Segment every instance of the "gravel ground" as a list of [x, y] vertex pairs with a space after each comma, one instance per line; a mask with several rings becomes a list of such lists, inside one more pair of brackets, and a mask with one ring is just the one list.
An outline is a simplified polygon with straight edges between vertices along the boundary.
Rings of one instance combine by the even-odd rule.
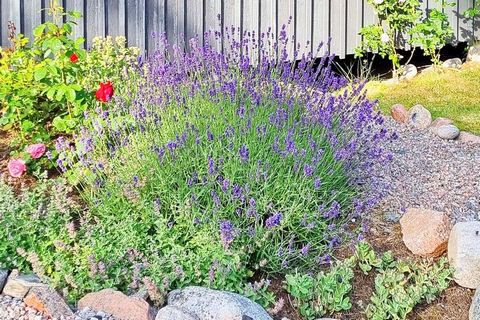
[[[4, 295], [0, 295], [0, 320], [57, 320], [43, 315], [39, 312], [25, 305], [21, 299], [19, 299]], [[115, 320], [114, 318], [102, 312], [97, 312], [87, 309], [83, 309], [75, 313], [75, 317], [70, 319], [57, 319], [60, 320]]]
[[408, 207], [419, 207], [446, 212], [451, 218], [453, 222], [473, 220], [480, 220], [480, 145], [456, 141], [449, 141], [436, 137], [427, 130], [418, 130], [403, 124], [399, 124], [388, 117], [386, 125], [398, 133], [398, 139], [387, 145], [387, 149], [393, 153], [394, 158], [392, 163], [379, 168], [379, 176], [389, 187], [388, 195], [384, 199], [379, 207], [380, 212], [387, 220], [394, 221], [398, 220]]

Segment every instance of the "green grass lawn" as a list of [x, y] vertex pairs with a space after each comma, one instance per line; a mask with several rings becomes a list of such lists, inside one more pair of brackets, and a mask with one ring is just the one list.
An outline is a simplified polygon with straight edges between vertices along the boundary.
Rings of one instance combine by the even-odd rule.
[[402, 82], [398, 84], [387, 84], [377, 81], [372, 81], [367, 84], [368, 96], [372, 99], [378, 99], [381, 110], [388, 114], [391, 106], [396, 103], [400, 103], [409, 108], [416, 104], [421, 104], [429, 110], [434, 118], [439, 117], [451, 118], [460, 129], [474, 133], [480, 134], [480, 64], [469, 63], [464, 65], [461, 70], [446, 70], [442, 69], [438, 71], [425, 73], [419, 75], [410, 81]]

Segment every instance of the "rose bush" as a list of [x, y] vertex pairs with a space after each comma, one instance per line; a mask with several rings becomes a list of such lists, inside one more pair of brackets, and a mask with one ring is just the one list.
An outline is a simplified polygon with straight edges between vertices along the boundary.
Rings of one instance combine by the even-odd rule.
[[[34, 37], [31, 42], [21, 34], [15, 35], [13, 24], [11, 35], [12, 49], [0, 49], [0, 108], [1, 112], [0, 128], [18, 133], [12, 141], [12, 146], [19, 151], [26, 145], [33, 142], [41, 142], [49, 146], [50, 139], [55, 136], [73, 134], [82, 122], [84, 111], [93, 109], [101, 103], [108, 102], [113, 94], [113, 83], [117, 91], [127, 87], [139, 55], [139, 50], [135, 48], [128, 48], [124, 37], [101, 39], [95, 37], [92, 49], [88, 51], [83, 50], [84, 38], [72, 38], [74, 19], [79, 18], [79, 14], [74, 12], [64, 13], [62, 8], [55, 5], [47, 12], [52, 15], [51, 20], [36, 27], [33, 32]], [[100, 90], [98, 90], [98, 83], [102, 83]], [[12, 157], [19, 155], [15, 151]]]

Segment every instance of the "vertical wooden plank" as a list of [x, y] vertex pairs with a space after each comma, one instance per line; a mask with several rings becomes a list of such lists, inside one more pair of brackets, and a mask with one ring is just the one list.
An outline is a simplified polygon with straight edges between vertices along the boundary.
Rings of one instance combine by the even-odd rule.
[[184, 43], [185, 29], [185, 22], [184, 15], [185, 13], [184, 0], [167, 0], [166, 3], [167, 3], [166, 26], [167, 37], [171, 45], [175, 45], [183, 47]]
[[213, 46], [218, 50], [222, 50], [221, 49], [222, 44], [220, 40], [215, 39], [214, 32], [217, 31], [221, 31], [222, 27], [221, 24], [221, 20], [218, 19], [218, 15], [221, 14], [222, 4], [222, 0], [204, 0], [204, 32], [212, 32], [212, 35], [208, 38], [209, 43]]
[[24, 1], [24, 6], [23, 10], [24, 16], [24, 28], [23, 33], [33, 42], [33, 29], [41, 23], [41, 0], [31, 0], [29, 1]]
[[[289, 58], [293, 58], [294, 53], [295, 33], [295, 2], [290, 0], [278, 0], [278, 25], [277, 23], [278, 28], [279, 38], [283, 28], [285, 27], [286, 35], [288, 42], [286, 43], [286, 47], [287, 53]], [[284, 49], [283, 45], [279, 43], [279, 56], [281, 59], [281, 54]]]
[[[313, 3], [313, 52], [318, 56], [322, 56], [329, 50], [328, 45], [329, 36], [330, 14], [330, 0], [315, 0]], [[322, 47], [318, 51], [320, 43], [323, 43]]]
[[186, 29], [185, 31], [186, 35], [185, 37], [187, 42], [196, 37], [201, 44], [203, 44], [203, 15], [204, 17], [203, 8], [203, 0], [190, 0], [186, 2]]
[[312, 51], [312, 45], [311, 41], [312, 31], [312, 0], [297, 0], [295, 27], [296, 33], [296, 44], [298, 51], [298, 59], [302, 59], [301, 58], [303, 54], [307, 55], [308, 53]]
[[241, 32], [242, 28], [242, 12], [241, 1], [235, 0], [224, 0], [223, 16], [224, 20], [224, 29], [227, 30], [229, 39], [224, 39], [224, 49], [227, 55], [230, 51], [235, 50], [231, 47], [234, 43], [239, 43], [242, 38]]
[[[78, 12], [83, 16], [80, 18], [75, 20], [76, 24], [73, 29], [73, 37], [77, 38], [80, 37], [85, 37], [85, 25], [86, 13], [84, 10], [84, 4], [85, 0], [66, 0], [66, 10], [69, 11], [73, 11]], [[86, 47], [86, 42], [85, 45]]]
[[347, 24], [346, 53], [350, 54], [354, 53], [355, 49], [361, 44], [361, 36], [358, 34], [362, 26], [362, 11], [363, 5], [362, 0], [348, 0], [347, 14], [347, 18], [346, 22]]
[[372, 5], [371, 5], [366, 1], [368, 0], [363, 0], [363, 27], [374, 24], [378, 23], [378, 18], [373, 9]]
[[10, 44], [8, 40], [8, 30], [9, 12], [10, 10], [9, 5], [10, 5], [9, 1], [1, 0], [0, 1], [0, 44], [2, 47], [6, 47], [10, 46]]
[[445, 10], [445, 12], [449, 20], [449, 21], [454, 33], [454, 40], [455, 42], [458, 38], [459, 34], [459, 30], [458, 25], [459, 27], [458, 21], [459, 23], [458, 1], [454, 7], [448, 6]]
[[346, 9], [347, 7], [346, 0], [331, 0], [331, 10], [330, 14], [332, 18], [331, 21], [331, 36], [332, 34], [331, 42], [331, 53], [336, 55], [341, 58], [345, 57], [346, 49], [346, 23], [347, 25], [346, 16]]
[[259, 54], [258, 48], [260, 19], [260, 14], [259, 10], [260, 6], [259, 0], [244, 0], [243, 17], [243, 25], [244, 35], [246, 32], [246, 37], [248, 40], [247, 46], [252, 63], [256, 64], [258, 60]]
[[146, 14], [145, 16], [147, 29], [146, 34], [147, 50], [149, 54], [153, 53], [157, 49], [158, 43], [158, 39], [165, 34], [165, 0], [161, 0], [157, 1], [146, 1]]
[[459, 17], [458, 22], [458, 34], [457, 41], [469, 41], [473, 39], [474, 33], [474, 22], [472, 19], [468, 19], [463, 15], [466, 10], [474, 6], [474, 0], [457, 0], [457, 4]]
[[126, 19], [125, 0], [106, 0], [105, 11], [105, 34], [113, 36], [126, 36]]
[[[475, 17], [473, 23], [473, 36], [471, 40], [473, 43], [473, 41], [477, 41], [477, 39], [480, 39], [479, 35], [480, 33], [480, 17]], [[473, 0], [473, 5], [480, 5], [480, 0]]]
[[128, 42], [129, 45], [138, 47], [142, 50], [146, 49], [145, 48], [145, 0], [127, 0], [127, 18], [126, 16], [127, 23], [127, 30], [126, 30]]
[[98, 37], [105, 37], [105, 4], [103, 0], [87, 0], [86, 3], [85, 21], [86, 27], [85, 26], [86, 36], [86, 44], [87, 48], [90, 48], [92, 43], [93, 38]]
[[1, 35], [1, 45], [6, 47], [10, 46], [10, 41], [9, 43], [8, 37], [9, 33], [8, 26], [9, 21], [13, 22], [16, 28], [16, 34], [22, 33], [21, 26], [22, 28], [21, 19], [21, 9], [19, 0], [2, 0], [0, 3], [0, 19], [1, 27], [0, 31]]
[[278, 36], [278, 31], [276, 23], [278, 9], [276, 5], [276, 1], [261, 1], [260, 6], [261, 4], [260, 11], [261, 15], [260, 24], [260, 31], [265, 34], [262, 41], [264, 42], [265, 54], [268, 54], [271, 59], [274, 59], [276, 56], [276, 51], [273, 46]]

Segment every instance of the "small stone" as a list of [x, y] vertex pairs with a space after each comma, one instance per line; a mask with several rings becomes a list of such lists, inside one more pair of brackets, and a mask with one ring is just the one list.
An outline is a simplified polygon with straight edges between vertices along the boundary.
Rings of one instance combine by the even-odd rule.
[[480, 43], [478, 43], [471, 46], [468, 51], [467, 57], [467, 61], [478, 62], [480, 62]]
[[409, 117], [408, 110], [401, 104], [396, 104], [391, 107], [391, 115], [394, 120], [400, 123], [405, 123], [408, 121]]
[[448, 243], [448, 257], [450, 261], [450, 265], [454, 268], [454, 272], [453, 277], [456, 283], [463, 287], [474, 289], [480, 287], [480, 221], [470, 221], [468, 222], [458, 222], [452, 229]]
[[480, 144], [480, 136], [467, 132], [463, 131], [462, 130], [457, 138], [458, 141], [470, 143], [475, 144]]
[[62, 297], [54, 290], [52, 288], [45, 286], [40, 287], [32, 287], [24, 299], [24, 303], [28, 306], [33, 308], [53, 318], [72, 317], [73, 313]]
[[442, 66], [445, 68], [447, 68], [460, 69], [462, 65], [462, 62], [460, 58], [451, 58], [453, 59], [449, 59], [443, 62]]
[[240, 295], [234, 293], [209, 289], [195, 286], [191, 286], [183, 289], [171, 291], [168, 295], [168, 305], [177, 307], [201, 319], [218, 320], [228, 319], [231, 320], [243, 320], [247, 317], [257, 320], [270, 320], [272, 319], [264, 309], [256, 303]]
[[469, 320], [480, 320], [480, 286], [476, 291], [474, 297], [473, 297], [469, 312]]
[[452, 125], [444, 125], [439, 127], [434, 130], [435, 134], [439, 137], [446, 140], [451, 140], [455, 139], [459, 136], [460, 132], [460, 131], [456, 126]]
[[413, 126], [418, 129], [424, 129], [428, 127], [429, 127], [432, 122], [432, 117], [430, 112], [420, 104], [417, 104], [409, 110], [409, 123]]
[[118, 291], [111, 289], [105, 289], [97, 292], [91, 293], [86, 295], [78, 301], [78, 308], [82, 309], [85, 308], [89, 308], [96, 311], [102, 311], [112, 315], [115, 318], [126, 320], [150, 320], [154, 319], [151, 307], [145, 300], [137, 297], [129, 297]]
[[396, 223], [400, 220], [401, 216], [399, 213], [390, 211], [391, 212], [386, 212], [384, 215], [385, 220], [388, 222]]
[[446, 250], [449, 233], [451, 229], [451, 224], [449, 218], [445, 213], [426, 209], [408, 208], [406, 212], [400, 220], [400, 223], [404, 242], [408, 249], [414, 254], [426, 257], [438, 257]]
[[14, 275], [10, 275], [3, 289], [3, 294], [11, 296], [16, 298], [23, 299], [27, 294], [31, 287], [44, 286], [46, 284], [42, 284], [37, 276], [33, 275], [22, 275], [18, 276]]
[[404, 68], [403, 72], [400, 78], [402, 80], [409, 80], [413, 78], [417, 75], [418, 71], [415, 65], [411, 64], [407, 64], [409, 65], [405, 65]]
[[155, 320], [200, 320], [199, 318], [194, 315], [192, 315], [185, 311], [180, 308], [168, 305], [161, 309], [160, 309], [156, 316]]
[[434, 119], [430, 126], [430, 128], [437, 128], [446, 125], [452, 125], [454, 124], [453, 120], [446, 118], [441, 117]]
[[9, 272], [8, 270], [0, 269], [0, 293], [1, 293], [5, 285], [8, 278]]
[[431, 65], [429, 66], [428, 66], [423, 69], [422, 69], [421, 73], [423, 74], [424, 73], [429, 73], [435, 71], [436, 71], [436, 70], [435, 66]]

